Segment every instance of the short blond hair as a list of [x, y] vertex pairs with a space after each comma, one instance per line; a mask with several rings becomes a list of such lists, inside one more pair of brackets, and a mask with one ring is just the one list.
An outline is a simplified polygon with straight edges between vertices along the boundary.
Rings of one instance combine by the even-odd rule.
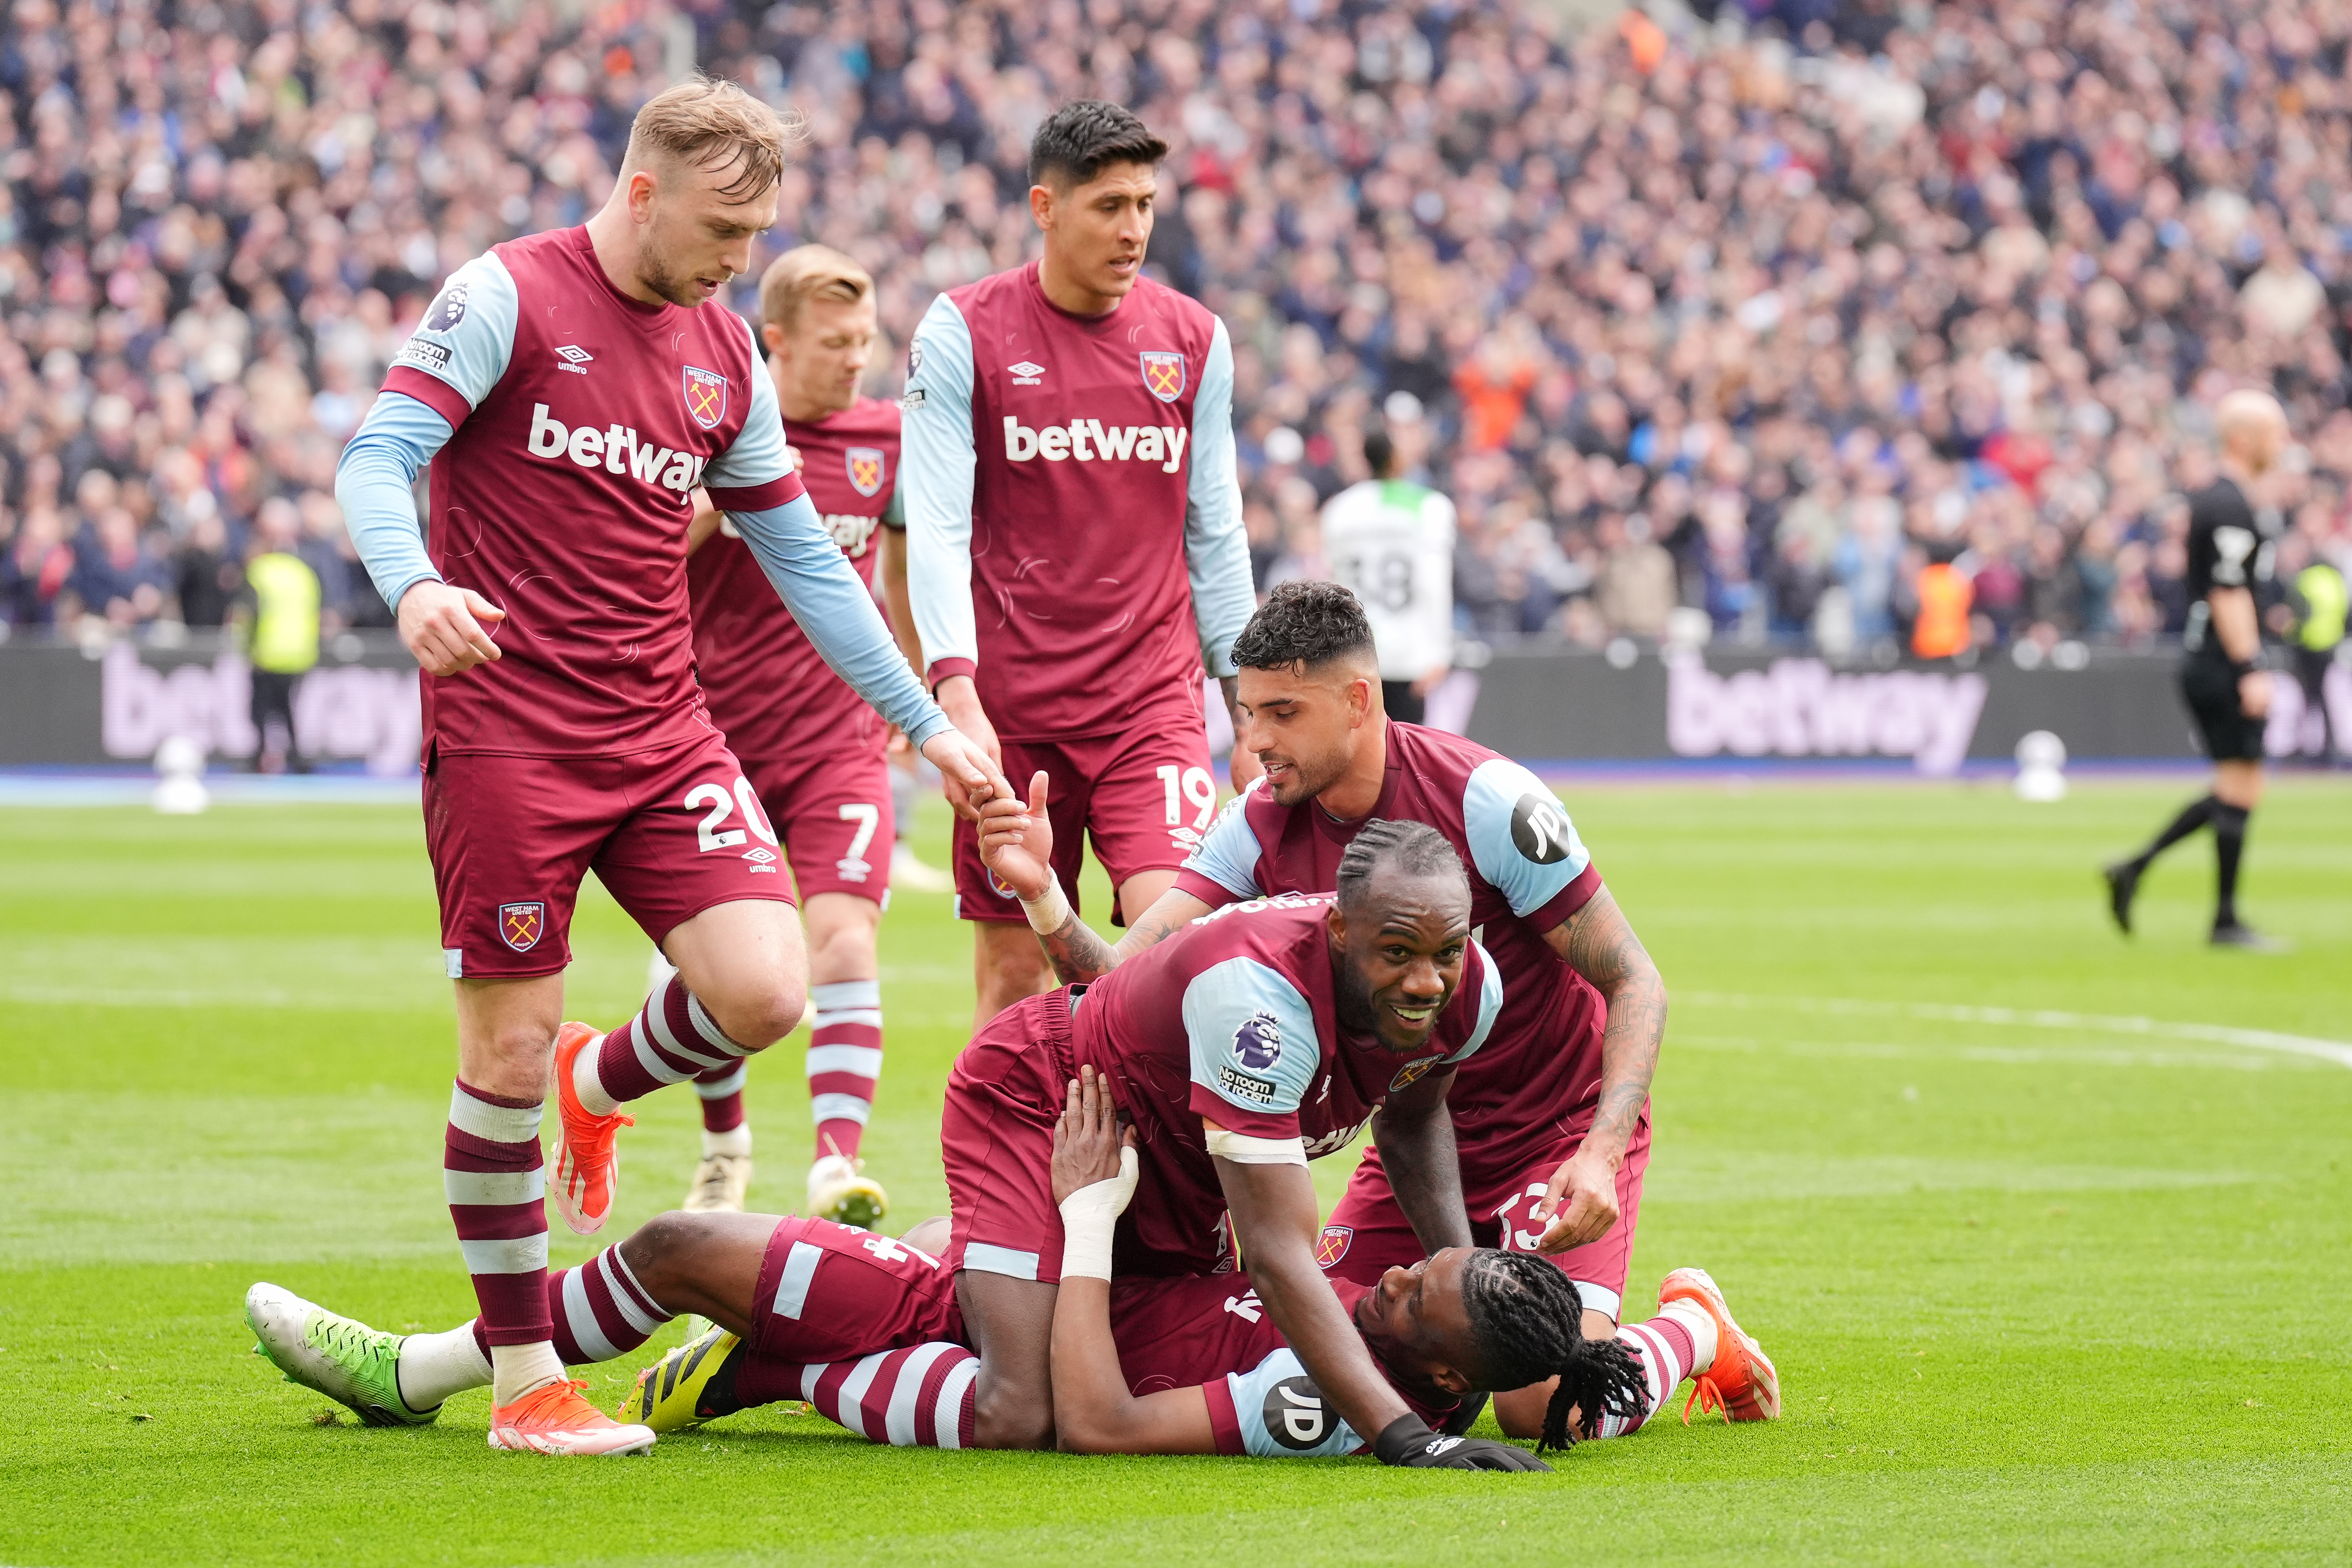
[[686, 167], [717, 171], [741, 164], [741, 173], [719, 194], [743, 201], [765, 195], [778, 184], [790, 154], [806, 137], [798, 115], [782, 115], [734, 82], [698, 76], [666, 89], [645, 104], [635, 117], [623, 169], [625, 175], [657, 160]]
[[870, 274], [851, 257], [831, 247], [814, 243], [799, 246], [780, 255], [764, 271], [759, 287], [762, 321], [788, 333], [795, 328], [803, 307], [813, 300], [855, 304], [871, 296], [876, 289]]

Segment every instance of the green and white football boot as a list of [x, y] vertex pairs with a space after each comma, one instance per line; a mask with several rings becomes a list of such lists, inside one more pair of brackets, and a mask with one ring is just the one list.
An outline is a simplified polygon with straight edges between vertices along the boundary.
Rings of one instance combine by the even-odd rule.
[[266, 1357], [289, 1381], [319, 1392], [352, 1410], [366, 1426], [427, 1426], [436, 1419], [441, 1405], [421, 1413], [405, 1406], [398, 1389], [398, 1366], [404, 1336], [381, 1331], [328, 1310], [273, 1284], [262, 1282], [251, 1286], [246, 1300], [246, 1317], [257, 1337], [254, 1353]]

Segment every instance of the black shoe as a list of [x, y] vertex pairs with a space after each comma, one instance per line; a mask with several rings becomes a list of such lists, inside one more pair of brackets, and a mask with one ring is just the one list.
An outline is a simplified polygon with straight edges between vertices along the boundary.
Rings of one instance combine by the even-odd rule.
[[2130, 860], [2104, 867], [2101, 874], [2108, 885], [2110, 911], [2120, 931], [2127, 935], [2133, 932], [2131, 912], [2141, 868]]
[[2291, 944], [2266, 935], [2241, 923], [2233, 922], [2214, 926], [2209, 940], [2211, 945], [2219, 947], [2232, 947], [2250, 952], [2271, 953], [2284, 953], [2292, 952]]

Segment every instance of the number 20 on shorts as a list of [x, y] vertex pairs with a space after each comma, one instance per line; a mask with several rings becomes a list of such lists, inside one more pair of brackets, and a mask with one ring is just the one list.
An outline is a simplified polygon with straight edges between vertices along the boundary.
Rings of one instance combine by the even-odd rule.
[[684, 795], [682, 805], [689, 812], [709, 807], [697, 826], [699, 853], [738, 847], [747, 842], [746, 829], [724, 826], [739, 806], [751, 834], [771, 848], [779, 845], [779, 838], [748, 778], [739, 775], [731, 789], [714, 782], [696, 785]]

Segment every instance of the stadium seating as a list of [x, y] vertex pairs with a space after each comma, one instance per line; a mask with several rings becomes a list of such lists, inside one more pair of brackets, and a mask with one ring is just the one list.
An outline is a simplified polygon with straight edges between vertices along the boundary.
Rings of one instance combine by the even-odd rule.
[[2252, 15], [2212, 0], [2137, 9], [2029, 0], [1985, 10], [1799, 3], [1564, 31], [1550, 5], [1348, 5], [1165, 0], [520, 8], [378, 0], [303, 10], [232, 1], [166, 11], [24, 0], [0, 48], [0, 621], [215, 621], [249, 521], [262, 506], [294, 508], [339, 622], [382, 622], [328, 493], [336, 452], [446, 269], [491, 241], [582, 218], [606, 188], [634, 106], [693, 59], [805, 115], [814, 145], [788, 186], [786, 233], [847, 247], [880, 278], [885, 325], [901, 343], [930, 295], [1025, 255], [1025, 137], [1055, 101], [1088, 93], [1129, 100], [1176, 143], [1153, 260], [1232, 323], [1253, 538], [1262, 581], [1321, 572], [1314, 502], [1361, 471], [1357, 435], [1385, 409], [1461, 504], [1460, 595], [1466, 628], [1492, 639], [1656, 635], [1677, 601], [1738, 640], [1866, 645], [1898, 634], [1920, 564], [1965, 551], [1983, 636], [2151, 642], [2179, 627], [2182, 516], [2168, 491], [2197, 475], [2214, 390], [2234, 377], [2274, 381], [2313, 451], [2303, 523], [2326, 550], [2352, 549], [2342, 494], [2352, 463], [2342, 225], [2352, 218], [2347, 20], [2305, 0]]

